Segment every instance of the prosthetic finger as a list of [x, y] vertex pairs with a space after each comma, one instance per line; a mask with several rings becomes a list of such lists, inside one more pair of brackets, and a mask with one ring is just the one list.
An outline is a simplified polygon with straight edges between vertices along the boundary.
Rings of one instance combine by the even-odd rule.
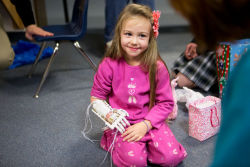
[[124, 110], [126, 116], [129, 116], [129, 114]]
[[129, 127], [130, 125], [130, 124], [125, 117], [122, 119]]
[[117, 125], [122, 131], [122, 134], [125, 130], [125, 129], [119, 122]]
[[118, 112], [123, 115], [128, 116], [129, 116], [128, 112], [122, 109], [119, 109]]
[[125, 127], [127, 126], [124, 120], [122, 118], [120, 122], [124, 128]]
[[118, 126], [115, 126], [116, 129], [121, 133], [123, 133], [122, 129]]

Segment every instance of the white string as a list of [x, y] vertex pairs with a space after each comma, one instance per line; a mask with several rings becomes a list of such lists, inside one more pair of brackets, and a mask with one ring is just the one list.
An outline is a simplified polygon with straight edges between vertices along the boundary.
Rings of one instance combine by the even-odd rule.
[[[90, 139], [87, 135], [92, 129], [92, 122], [90, 118], [90, 113], [89, 113], [91, 106], [92, 108], [93, 103], [90, 103], [87, 108], [87, 110], [85, 115], [85, 119], [84, 123], [85, 122], [83, 130], [81, 132], [84, 138], [88, 140], [93, 143], [95, 142], [93, 141], [100, 141], [98, 140]], [[87, 131], [88, 126], [89, 123], [90, 125], [90, 127]]]
[[[110, 156], [111, 160], [111, 167], [112, 167], [112, 154], [114, 147], [115, 140], [117, 136], [118, 130], [116, 130], [113, 141], [112, 142], [106, 154], [105, 155], [104, 159], [103, 160], [100, 165], [102, 165], [105, 161], [109, 152], [110, 151], [111, 157]], [[110, 150], [111, 149], [111, 152]]]
[[112, 167], [112, 153], [114, 148], [114, 144], [117, 136], [118, 131], [117, 129], [113, 140], [112, 143], [113, 146], [112, 146], [110, 159], [111, 165], [111, 167]]
[[[92, 122], [90, 118], [90, 108], [92, 107], [93, 103], [90, 103], [87, 108], [85, 116], [84, 127], [82, 131], [81, 132], [84, 138], [88, 140], [93, 143], [96, 141], [100, 141], [101, 140], [96, 140], [90, 139], [87, 135], [92, 129], [93, 125], [92, 127]], [[103, 160], [100, 165], [102, 165], [105, 161], [110, 150], [111, 156], [111, 167], [112, 167], [112, 153], [114, 148], [114, 144], [117, 136], [118, 130], [116, 130], [113, 141], [112, 142]], [[89, 127], [91, 128], [87, 129], [88, 127], [88, 123], [91, 126]]]

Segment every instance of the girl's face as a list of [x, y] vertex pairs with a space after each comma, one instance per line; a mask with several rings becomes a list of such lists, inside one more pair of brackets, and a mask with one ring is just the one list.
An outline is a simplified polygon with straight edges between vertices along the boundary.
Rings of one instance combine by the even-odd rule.
[[123, 26], [121, 32], [121, 46], [125, 53], [125, 58], [128, 63], [132, 65], [139, 65], [140, 63], [140, 56], [148, 47], [149, 39], [150, 37], [151, 25], [149, 20], [141, 16], [135, 16], [137, 17], [132, 17], [126, 20], [123, 24]]

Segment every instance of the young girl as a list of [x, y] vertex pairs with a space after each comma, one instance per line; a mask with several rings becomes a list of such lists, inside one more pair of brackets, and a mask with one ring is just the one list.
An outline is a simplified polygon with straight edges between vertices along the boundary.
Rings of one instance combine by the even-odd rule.
[[[126, 127], [125, 132], [121, 133], [110, 129], [105, 131], [101, 140], [101, 148], [111, 152], [112, 156], [113, 162], [116, 166], [147, 166], [147, 162], [164, 166], [175, 166], [183, 160], [187, 154], [183, 147], [175, 138], [173, 134], [165, 122], [174, 105], [171, 89], [168, 70], [159, 55], [157, 47], [156, 38], [158, 35], [158, 21], [159, 13], [152, 14], [151, 9], [145, 6], [136, 4], [131, 4], [126, 6], [121, 13], [116, 26], [112, 45], [107, 51], [104, 58], [100, 64], [96, 73], [91, 93], [91, 102], [98, 100], [104, 100], [108, 99], [109, 105], [113, 108], [125, 110], [129, 116], [125, 118], [129, 121], [130, 125]], [[113, 143], [113, 149], [110, 151], [110, 147]]]

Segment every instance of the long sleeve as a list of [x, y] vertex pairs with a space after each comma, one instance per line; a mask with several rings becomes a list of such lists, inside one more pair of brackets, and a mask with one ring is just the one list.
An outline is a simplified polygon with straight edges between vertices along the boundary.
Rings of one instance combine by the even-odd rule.
[[145, 118], [145, 119], [150, 121], [153, 127], [158, 128], [164, 123], [168, 116], [172, 111], [174, 106], [174, 102], [172, 94], [172, 92], [170, 84], [170, 80], [168, 71], [165, 66], [161, 61], [159, 64], [158, 62], [158, 68], [156, 78], [156, 93], [155, 104], [153, 108], [149, 111]]
[[98, 68], [98, 70], [94, 77], [93, 87], [92, 88], [91, 92], [91, 96], [98, 97], [96, 98], [104, 99], [105, 100], [110, 92], [112, 88], [112, 68], [110, 66], [110, 61], [106, 61], [109, 59], [104, 59], [100, 64]]
[[23, 22], [26, 28], [28, 25], [35, 24], [34, 16], [33, 13], [31, 4], [30, 0], [11, 0], [12, 4], [15, 5], [17, 11]]

